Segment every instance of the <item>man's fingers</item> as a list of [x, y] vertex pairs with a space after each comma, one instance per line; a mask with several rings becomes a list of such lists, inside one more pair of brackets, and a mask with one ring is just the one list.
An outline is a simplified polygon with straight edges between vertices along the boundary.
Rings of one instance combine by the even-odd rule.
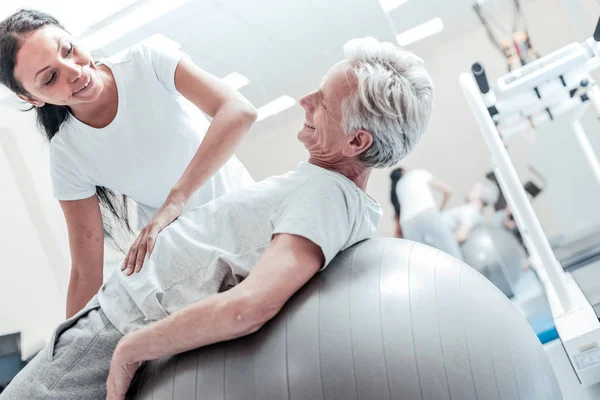
[[144, 239], [138, 249], [136, 259], [134, 272], [136, 273], [140, 271], [146, 255], [147, 243], [147, 238], [144, 238]]
[[126, 270], [127, 275], [131, 275], [135, 267], [135, 263], [137, 256], [139, 245], [142, 238], [142, 235], [140, 235], [131, 247], [128, 257], [127, 265]]
[[149, 258], [151, 255], [155, 245], [157, 233], [155, 233], [150, 235], [149, 234], [147, 241], [148, 245], [147, 252]]

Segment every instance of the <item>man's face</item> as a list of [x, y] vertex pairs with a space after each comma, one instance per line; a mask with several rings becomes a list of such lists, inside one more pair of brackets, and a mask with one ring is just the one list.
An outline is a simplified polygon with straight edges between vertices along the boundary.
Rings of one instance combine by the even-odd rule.
[[59, 105], [72, 105], [94, 101], [98, 98], [103, 88], [102, 80], [98, 76], [90, 53], [78, 45], [76, 40], [63, 30], [50, 24], [26, 36], [16, 58], [15, 76], [26, 90], [33, 98], [38, 106], [44, 103]]
[[342, 153], [343, 149], [352, 139], [351, 135], [347, 135], [343, 132], [341, 124], [342, 116], [342, 101], [356, 89], [356, 76], [347, 68], [347, 63], [343, 61], [332, 67], [323, 79], [320, 89], [306, 95], [300, 100], [300, 104], [305, 110], [305, 124], [298, 134], [298, 138], [305, 146], [313, 158], [328, 164], [338, 162], [344, 158]]

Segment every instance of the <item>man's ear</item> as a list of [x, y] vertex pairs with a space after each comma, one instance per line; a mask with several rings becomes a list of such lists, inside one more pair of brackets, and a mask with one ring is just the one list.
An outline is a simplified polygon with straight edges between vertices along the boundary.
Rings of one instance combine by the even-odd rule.
[[46, 103], [28, 96], [19, 94], [18, 96], [20, 99], [25, 101], [36, 107], [43, 107], [45, 104]]
[[373, 134], [365, 130], [359, 130], [350, 136], [350, 140], [346, 144], [343, 150], [343, 155], [347, 157], [353, 157], [358, 155], [370, 148], [373, 142]]

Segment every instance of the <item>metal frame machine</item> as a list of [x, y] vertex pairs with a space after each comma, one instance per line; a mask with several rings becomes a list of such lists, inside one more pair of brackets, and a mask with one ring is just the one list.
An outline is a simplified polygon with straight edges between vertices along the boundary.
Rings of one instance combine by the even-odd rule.
[[600, 19], [593, 36], [581, 43], [573, 43], [543, 57], [534, 60], [499, 77], [492, 88], [489, 84], [483, 64], [477, 63], [473, 64], [471, 73], [463, 73], [460, 77], [460, 84], [479, 128], [489, 149], [495, 175], [514, 217], [531, 257], [531, 262], [544, 286], [556, 328], [576, 375], [585, 387], [600, 382], [600, 324], [597, 312], [570, 272], [566, 272], [556, 256], [533, 209], [505, 147], [504, 141], [515, 135], [526, 133], [562, 114], [569, 115], [574, 138], [579, 145], [596, 180], [600, 186], [600, 163], [580, 122], [580, 118], [591, 105], [600, 118], [600, 89], [590, 73], [600, 67]]

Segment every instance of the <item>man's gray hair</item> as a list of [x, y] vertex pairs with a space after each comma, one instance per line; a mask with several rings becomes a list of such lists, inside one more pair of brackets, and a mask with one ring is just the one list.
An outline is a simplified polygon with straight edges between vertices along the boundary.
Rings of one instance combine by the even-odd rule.
[[361, 130], [365, 130], [373, 134], [373, 145], [358, 157], [367, 166], [379, 168], [393, 165], [403, 158], [412, 150], [426, 130], [432, 110], [433, 94], [433, 83], [424, 66], [423, 60], [411, 52], [399, 48], [390, 43], [381, 43], [374, 38], [352, 39], [344, 45], [345, 56], [350, 68], [356, 76], [358, 87], [356, 92], [345, 98], [342, 104], [342, 130], [348, 134]]

